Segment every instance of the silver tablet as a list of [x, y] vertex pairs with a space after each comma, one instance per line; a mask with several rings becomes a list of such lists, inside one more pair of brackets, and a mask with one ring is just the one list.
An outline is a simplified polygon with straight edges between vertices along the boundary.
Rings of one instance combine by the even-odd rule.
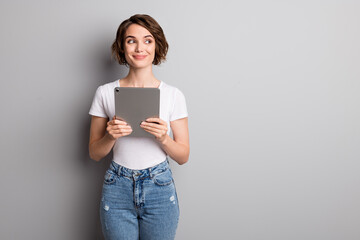
[[147, 132], [140, 127], [141, 122], [145, 120], [150, 117], [154, 117], [158, 118], [160, 114], [160, 88], [149, 88], [127, 87], [114, 87], [115, 101], [115, 112], [116, 118], [126, 121], [132, 128], [133, 132], [125, 137], [153, 137], [155, 136]]

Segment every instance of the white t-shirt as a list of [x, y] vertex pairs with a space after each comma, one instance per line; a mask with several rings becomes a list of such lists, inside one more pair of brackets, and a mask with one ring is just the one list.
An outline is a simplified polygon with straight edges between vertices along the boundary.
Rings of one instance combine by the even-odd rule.
[[[113, 160], [117, 163], [130, 169], [135, 169], [137, 170], [152, 167], [164, 161], [167, 155], [155, 138], [143, 137], [131, 137], [131, 135], [126, 137], [121, 137], [117, 139], [113, 148]], [[160, 91], [160, 118], [167, 122], [168, 132], [169, 136], [171, 131], [170, 122], [188, 116], [185, 97], [181, 91], [177, 88], [167, 84], [161, 80], [159, 87]], [[119, 78], [118, 80], [99, 86], [96, 91], [89, 113], [91, 115], [105, 118], [112, 119], [115, 114], [114, 89], [116, 87], [120, 87]]]

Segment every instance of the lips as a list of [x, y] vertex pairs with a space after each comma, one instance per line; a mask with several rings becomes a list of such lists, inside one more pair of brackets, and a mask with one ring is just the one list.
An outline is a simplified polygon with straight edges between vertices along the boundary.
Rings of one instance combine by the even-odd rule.
[[134, 58], [138, 60], [142, 60], [142, 59], [146, 58], [146, 55], [133, 55]]

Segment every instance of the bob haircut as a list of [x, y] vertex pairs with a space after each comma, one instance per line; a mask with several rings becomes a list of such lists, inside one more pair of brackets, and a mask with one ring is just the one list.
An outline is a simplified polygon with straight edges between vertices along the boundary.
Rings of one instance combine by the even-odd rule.
[[112, 56], [115, 57], [119, 64], [124, 65], [128, 65], [128, 64], [125, 58], [124, 44], [125, 42], [125, 35], [126, 31], [131, 24], [137, 24], [147, 29], [153, 36], [155, 40], [155, 56], [153, 62], [154, 65], [158, 65], [162, 62], [166, 60], [166, 55], [169, 47], [167, 42], [163, 31], [160, 25], [151, 16], [143, 14], [136, 14], [125, 20], [121, 23], [117, 31], [116, 38], [111, 47]]

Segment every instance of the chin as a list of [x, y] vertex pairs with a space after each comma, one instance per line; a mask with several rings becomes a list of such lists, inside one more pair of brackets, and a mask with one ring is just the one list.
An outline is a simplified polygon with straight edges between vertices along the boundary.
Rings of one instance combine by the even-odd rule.
[[148, 67], [152, 65], [152, 63], [133, 63], [130, 65], [134, 68], [144, 68]]

